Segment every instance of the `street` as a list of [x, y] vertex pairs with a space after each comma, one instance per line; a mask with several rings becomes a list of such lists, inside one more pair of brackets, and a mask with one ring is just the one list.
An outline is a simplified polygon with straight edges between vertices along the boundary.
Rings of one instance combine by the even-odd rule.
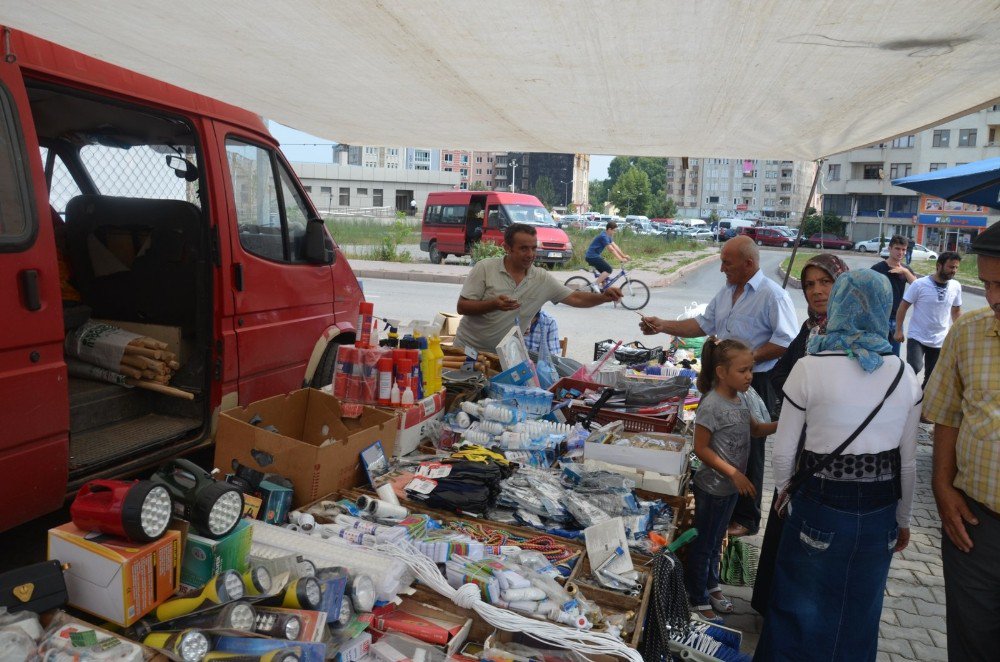
[[[547, 304], [544, 309], [557, 319], [561, 337], [568, 337], [567, 356], [580, 361], [592, 361], [594, 344], [608, 338], [629, 342], [637, 340], [648, 346], [662, 345], [669, 340], [666, 336], [643, 336], [638, 327], [638, 315], [634, 312], [607, 304], [587, 309]], [[454, 312], [461, 287], [456, 284], [390, 280], [369, 278], [364, 281], [365, 294], [375, 305], [376, 314], [400, 320], [431, 320], [436, 312]], [[651, 289], [651, 300], [642, 313], [667, 318], [675, 318], [683, 313], [687, 305], [708, 303], [724, 283], [724, 276], [719, 270], [718, 262], [711, 262], [668, 287]], [[781, 284], [775, 269], [791, 252], [787, 250], [761, 250], [761, 267], [766, 275]], [[851, 252], [838, 253], [852, 269], [869, 268], [878, 258]], [[800, 324], [806, 317], [806, 306], [801, 291], [788, 287]], [[979, 295], [963, 294], [965, 311], [985, 306], [985, 298]], [[561, 281], [577, 272], [553, 272]]]

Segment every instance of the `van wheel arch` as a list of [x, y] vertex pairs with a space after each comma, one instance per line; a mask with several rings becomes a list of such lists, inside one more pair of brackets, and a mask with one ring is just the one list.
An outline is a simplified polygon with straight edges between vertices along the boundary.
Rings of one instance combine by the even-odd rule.
[[443, 261], [443, 256], [437, 247], [437, 241], [431, 241], [428, 245], [429, 261], [434, 264], [439, 264]]
[[304, 384], [318, 389], [330, 383], [332, 379], [336, 362], [337, 353], [340, 346], [354, 343], [355, 337], [351, 332], [345, 332], [331, 338], [326, 343], [324, 348], [322, 339], [318, 342], [314, 354], [322, 348], [322, 352], [313, 372], [304, 379]]

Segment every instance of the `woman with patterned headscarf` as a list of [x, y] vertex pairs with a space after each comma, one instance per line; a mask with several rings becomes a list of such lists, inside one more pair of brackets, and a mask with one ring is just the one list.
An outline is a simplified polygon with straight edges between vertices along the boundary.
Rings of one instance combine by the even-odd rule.
[[[834, 283], [841, 274], [848, 272], [849, 268], [841, 258], [832, 254], [822, 253], [807, 261], [800, 273], [800, 283], [807, 303], [808, 317], [797, 336], [771, 371], [770, 380], [780, 404], [783, 387], [794, 366], [806, 353], [807, 342], [812, 336], [825, 333], [827, 320], [828, 302]], [[772, 507], [769, 513], [759, 557], [751, 604], [761, 615], [765, 615], [770, 593], [778, 544], [780, 540], [783, 521], [774, 513], [772, 500]]]
[[887, 338], [892, 292], [888, 279], [871, 269], [845, 273], [836, 280], [830, 296], [825, 334], [809, 338], [806, 356], [797, 362], [784, 386], [785, 399], [775, 438], [772, 461], [776, 487], [788, 490], [791, 496], [778, 549], [772, 588], [755, 660], [875, 660], [882, 600], [892, 554], [906, 548], [915, 478], [916, 433], [923, 393], [912, 369], [892, 353]]

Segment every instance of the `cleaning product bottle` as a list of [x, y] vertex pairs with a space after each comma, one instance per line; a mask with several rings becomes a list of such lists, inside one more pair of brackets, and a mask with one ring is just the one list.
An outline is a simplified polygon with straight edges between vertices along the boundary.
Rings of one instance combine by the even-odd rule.
[[444, 354], [441, 345], [440, 334], [434, 333], [429, 337], [428, 344], [428, 348], [431, 355], [431, 359], [430, 363], [432, 371], [431, 388], [429, 393], [437, 393], [442, 389], [443, 385], [442, 379]]

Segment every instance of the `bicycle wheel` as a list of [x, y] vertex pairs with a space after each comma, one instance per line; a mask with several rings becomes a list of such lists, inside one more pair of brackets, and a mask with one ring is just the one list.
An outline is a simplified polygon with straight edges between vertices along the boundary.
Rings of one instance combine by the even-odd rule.
[[574, 276], [569, 278], [565, 281], [564, 285], [576, 291], [592, 291], [591, 283], [587, 278], [580, 276]]
[[650, 292], [649, 288], [644, 282], [634, 279], [626, 277], [625, 281], [621, 288], [623, 296], [621, 300], [622, 306], [630, 310], [639, 310], [646, 306], [650, 298]]

